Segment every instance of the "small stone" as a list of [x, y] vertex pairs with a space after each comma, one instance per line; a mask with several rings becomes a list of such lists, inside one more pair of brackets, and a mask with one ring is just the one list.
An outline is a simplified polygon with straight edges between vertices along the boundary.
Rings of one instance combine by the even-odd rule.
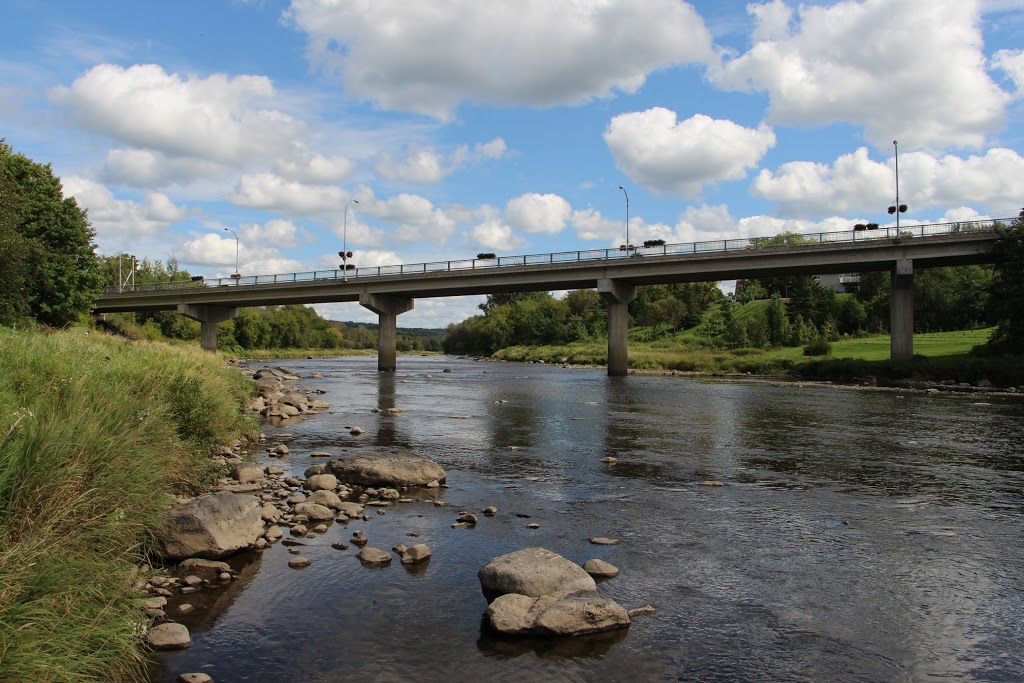
[[351, 435], [356, 436], [360, 435], [366, 432], [364, 430], [356, 425], [355, 427], [353, 427], [349, 430]]
[[461, 515], [457, 519], [458, 522], [463, 522], [469, 524], [476, 524], [478, 521], [478, 515], [470, 513], [466, 513]]
[[308, 532], [307, 528], [303, 524], [298, 524], [290, 529], [290, 533], [294, 536], [300, 537], [301, 536], [305, 536]]
[[185, 673], [178, 676], [176, 680], [179, 683], [214, 683], [214, 679], [206, 673]]
[[406, 552], [407, 548], [408, 547], [400, 543], [393, 546], [392, 550], [396, 553], [400, 555]]
[[347, 544], [339, 542], [331, 543], [331, 547], [338, 550], [347, 550], [349, 546]]
[[494, 506], [490, 506], [483, 509], [482, 513], [488, 516], [492, 516], [498, 512], [498, 509]]
[[617, 539], [613, 539], [605, 537], [592, 537], [588, 539], [590, 543], [597, 545], [615, 545], [621, 542]]
[[202, 580], [200, 577], [193, 575], [189, 575], [184, 578], [182, 582], [187, 586], [193, 587], [194, 586], [198, 586], [202, 584]]
[[187, 603], [181, 603], [178, 607], [178, 612], [181, 614], [187, 614], [194, 611], [194, 605]]
[[391, 563], [392, 559], [390, 554], [380, 549], [369, 547], [361, 549], [357, 556], [364, 565], [379, 566], [384, 566]]
[[301, 568], [309, 566], [311, 564], [311, 560], [309, 558], [302, 556], [298, 556], [291, 558], [288, 562], [288, 566], [294, 568]]
[[618, 568], [605, 561], [598, 559], [591, 559], [584, 563], [583, 568], [590, 576], [597, 578], [611, 578], [616, 576], [621, 572]]
[[654, 607], [648, 604], [636, 609], [628, 611], [628, 615], [631, 619], [635, 618], [639, 616], [646, 616], [652, 614], [656, 611]]
[[612, 456], [608, 456], [603, 458], [600, 461], [609, 464], [616, 464], [618, 461], [618, 459]]
[[223, 572], [219, 574], [218, 579], [223, 582], [231, 581], [232, 577], [233, 576], [229, 573], [227, 572]]
[[313, 531], [317, 533], [322, 533], [327, 532], [328, 528], [326, 524], [321, 523], [315, 527], [314, 527]]
[[426, 544], [417, 544], [403, 551], [401, 560], [402, 564], [417, 564], [429, 560], [432, 554], [429, 548]]
[[526, 528], [531, 529], [539, 529], [540, 525], [537, 523], [529, 523], [523, 526]]
[[723, 482], [716, 480], [706, 480], [699, 482], [699, 486], [715, 487], [719, 487], [724, 486]]
[[147, 638], [151, 647], [155, 650], [178, 650], [190, 647], [192, 643], [188, 629], [184, 625], [175, 623], [163, 623], [151, 628], [147, 634]]

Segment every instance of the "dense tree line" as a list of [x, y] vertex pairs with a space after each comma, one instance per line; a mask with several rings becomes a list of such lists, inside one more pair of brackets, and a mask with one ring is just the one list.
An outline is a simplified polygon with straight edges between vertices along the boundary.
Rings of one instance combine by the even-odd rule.
[[11, 325], [32, 321], [56, 327], [71, 325], [90, 309], [99, 292], [100, 277], [94, 242], [95, 234], [88, 222], [86, 212], [78, 206], [74, 198], [64, 198], [60, 180], [54, 175], [50, 166], [33, 162], [0, 139], [0, 280], [0, 324]]
[[997, 262], [995, 268], [995, 273], [990, 284], [990, 310], [992, 318], [998, 325], [984, 352], [993, 353], [1024, 354], [1024, 209], [1017, 218], [1009, 226], [997, 225], [998, 241], [996, 247]]

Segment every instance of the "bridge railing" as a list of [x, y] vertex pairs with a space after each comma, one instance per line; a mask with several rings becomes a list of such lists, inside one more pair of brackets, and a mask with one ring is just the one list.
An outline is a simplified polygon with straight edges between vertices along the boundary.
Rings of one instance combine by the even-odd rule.
[[483, 259], [469, 259], [411, 264], [400, 264], [350, 269], [346, 272], [339, 269], [213, 279], [196, 278], [192, 280], [155, 283], [139, 283], [121, 288], [114, 286], [103, 289], [106, 294], [176, 290], [204, 287], [236, 287], [324, 281], [361, 280], [368, 278], [524, 266], [545, 265], [654, 256], [697, 254], [743, 250], [860, 242], [989, 231], [998, 223], [1007, 223], [1014, 218], [990, 220], [901, 226], [898, 231], [895, 227], [859, 226], [853, 230], [707, 241], [649, 246], [636, 245], [622, 246], [616, 249], [597, 249], [499, 257]]

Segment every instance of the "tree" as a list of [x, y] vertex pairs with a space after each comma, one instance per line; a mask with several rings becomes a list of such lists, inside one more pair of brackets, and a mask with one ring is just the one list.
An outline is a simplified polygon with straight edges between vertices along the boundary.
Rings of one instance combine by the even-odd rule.
[[767, 332], [769, 344], [773, 346], [783, 346], [788, 343], [791, 335], [790, 325], [786, 313], [786, 306], [780, 295], [776, 293], [771, 299], [766, 313], [767, 321]]
[[64, 198], [59, 178], [53, 175], [51, 167], [33, 162], [0, 139], [0, 254], [5, 272], [0, 278], [4, 293], [10, 300], [0, 304], [0, 324], [26, 316], [48, 325], [63, 327], [74, 322], [91, 308], [99, 293], [98, 259], [95, 254], [94, 231], [90, 228], [85, 211], [79, 208], [74, 198]]
[[997, 327], [987, 345], [989, 350], [1000, 353], [1024, 354], [1024, 208], [1017, 217], [1009, 226], [996, 225], [997, 237], [995, 252], [997, 259], [994, 275], [990, 283], [991, 309], [997, 322]]

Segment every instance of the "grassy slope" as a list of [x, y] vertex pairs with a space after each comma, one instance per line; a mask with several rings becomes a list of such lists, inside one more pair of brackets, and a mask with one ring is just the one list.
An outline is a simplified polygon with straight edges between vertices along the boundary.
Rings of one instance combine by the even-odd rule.
[[98, 334], [14, 332], [0, 327], [0, 680], [51, 681], [138, 681], [144, 655], [136, 623], [143, 621], [131, 575], [145, 556], [147, 533], [171, 492], [199, 492], [216, 476], [206, 456], [210, 445], [251, 427], [240, 414], [239, 403], [252, 392], [251, 383], [215, 356], [184, 347], [129, 342]]

